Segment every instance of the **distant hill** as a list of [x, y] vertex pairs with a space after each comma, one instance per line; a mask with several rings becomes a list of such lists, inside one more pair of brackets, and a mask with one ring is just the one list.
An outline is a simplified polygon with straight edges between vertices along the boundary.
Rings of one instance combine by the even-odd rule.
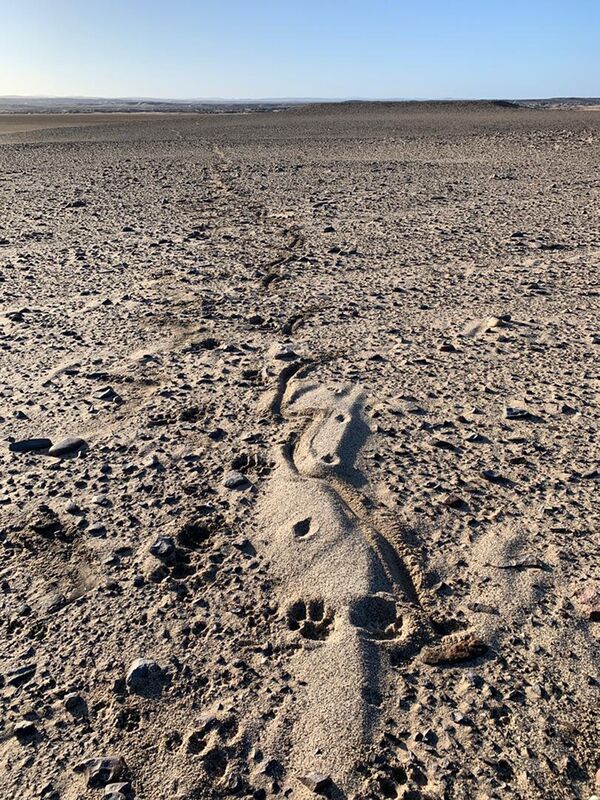
[[600, 98], [570, 98], [471, 100], [450, 99], [444, 100], [415, 100], [399, 99], [381, 100], [300, 98], [232, 99], [219, 98], [182, 100], [153, 98], [35, 97], [21, 96], [0, 96], [0, 113], [30, 113], [155, 112], [228, 113], [276, 111], [297, 106], [313, 105], [318, 106], [352, 106], [357, 104], [396, 107], [400, 105], [412, 108], [432, 109], [451, 106], [474, 109], [492, 106], [506, 108], [550, 108], [596, 106], [600, 104]]

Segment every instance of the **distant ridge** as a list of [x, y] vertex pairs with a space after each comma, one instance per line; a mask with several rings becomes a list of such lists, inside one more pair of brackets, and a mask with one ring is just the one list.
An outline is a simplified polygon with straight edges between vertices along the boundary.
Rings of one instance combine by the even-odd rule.
[[222, 113], [274, 111], [300, 106], [313, 105], [317, 106], [328, 105], [348, 106], [356, 104], [391, 105], [434, 107], [457, 105], [471, 108], [495, 106], [503, 108], [511, 108], [595, 106], [600, 104], [600, 98], [497, 99], [468, 100], [457, 98], [433, 99], [418, 99], [396, 98], [392, 99], [336, 98], [287, 98], [231, 99], [216, 98], [202, 99], [176, 99], [135, 97], [113, 98], [91, 97], [58, 97], [9, 95], [0, 97], [0, 113], [54, 113], [131, 112]]

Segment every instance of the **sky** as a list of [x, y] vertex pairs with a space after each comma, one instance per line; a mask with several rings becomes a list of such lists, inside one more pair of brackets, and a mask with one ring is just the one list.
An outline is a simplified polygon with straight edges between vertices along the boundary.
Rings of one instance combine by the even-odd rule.
[[5, 0], [0, 0], [0, 95], [27, 95], [179, 98], [525, 98], [600, 95], [600, 0], [291, 0]]

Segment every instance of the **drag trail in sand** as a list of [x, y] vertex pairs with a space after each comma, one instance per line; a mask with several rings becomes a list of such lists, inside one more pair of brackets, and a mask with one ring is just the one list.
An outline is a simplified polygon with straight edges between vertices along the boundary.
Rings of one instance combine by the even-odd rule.
[[110, 780], [128, 782], [137, 799], [292, 798], [466, 798], [580, 799], [593, 795], [598, 765], [599, 469], [599, 139], [597, 110], [512, 108], [485, 104], [351, 104], [242, 115], [83, 115], [5, 120], [0, 137], [0, 516], [0, 582], [2, 605], [0, 768], [7, 794], [56, 800], [99, 797]]

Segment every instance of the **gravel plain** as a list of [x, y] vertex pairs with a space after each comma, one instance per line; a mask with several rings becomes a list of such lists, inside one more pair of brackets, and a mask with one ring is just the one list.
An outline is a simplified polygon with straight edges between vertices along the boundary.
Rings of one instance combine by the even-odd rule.
[[315, 106], [252, 114], [3, 115], [0, 120], [0, 572], [2, 643], [0, 649], [0, 796], [47, 800], [269, 798], [587, 800], [599, 791], [600, 447], [600, 110], [517, 108], [490, 103], [364, 104]]

